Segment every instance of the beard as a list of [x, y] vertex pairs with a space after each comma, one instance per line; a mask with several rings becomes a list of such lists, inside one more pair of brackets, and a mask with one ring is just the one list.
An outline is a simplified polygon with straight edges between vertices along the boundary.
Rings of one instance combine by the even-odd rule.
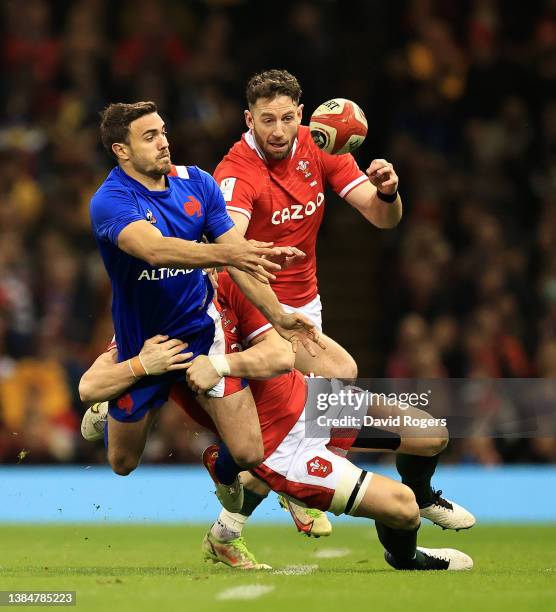
[[170, 157], [155, 160], [155, 162], [151, 164], [134, 164], [136, 170], [141, 173], [151, 178], [158, 179], [168, 174], [171, 170], [172, 165]]
[[290, 153], [292, 149], [293, 143], [292, 143], [282, 152], [278, 152], [266, 149], [264, 149], [265, 155], [270, 159], [274, 161], [279, 161], [285, 159]]
[[261, 139], [255, 130], [253, 130], [254, 136], [257, 143], [259, 147], [263, 152], [266, 158], [273, 161], [279, 161], [287, 158], [291, 151], [297, 135], [293, 136], [284, 148], [283, 150], [274, 150], [272, 146], [268, 142]]
[[161, 175], [165, 175], [169, 173], [171, 171], [172, 165], [171, 159], [169, 157], [162, 160], [159, 160], [156, 169]]

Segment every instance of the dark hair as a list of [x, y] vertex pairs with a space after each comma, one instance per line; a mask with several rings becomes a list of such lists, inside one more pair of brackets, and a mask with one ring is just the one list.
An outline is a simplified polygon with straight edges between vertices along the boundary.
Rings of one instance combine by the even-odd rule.
[[246, 89], [246, 96], [249, 107], [254, 106], [259, 98], [266, 98], [273, 99], [277, 96], [282, 95], [289, 96], [298, 105], [302, 92], [298, 80], [286, 70], [271, 69], [254, 75], [249, 79]]
[[145, 115], [157, 112], [157, 108], [155, 103], [151, 101], [142, 101], [131, 104], [121, 103], [113, 103], [106, 107], [101, 113], [101, 122], [100, 127], [101, 139], [104, 147], [109, 153], [113, 154], [112, 145], [118, 142], [128, 142], [129, 130], [129, 125], [135, 120]]

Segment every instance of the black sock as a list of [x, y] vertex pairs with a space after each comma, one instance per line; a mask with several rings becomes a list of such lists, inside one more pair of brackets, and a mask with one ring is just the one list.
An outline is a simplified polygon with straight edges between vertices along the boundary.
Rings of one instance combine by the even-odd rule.
[[262, 502], [266, 497], [266, 495], [260, 495], [252, 491], [245, 487], [244, 490], [244, 499], [242, 507], [239, 513], [246, 517], [250, 516], [253, 512]]
[[412, 530], [393, 529], [378, 521], [375, 521], [375, 525], [379, 539], [383, 546], [394, 558], [398, 566], [402, 569], [407, 569], [414, 566], [416, 556], [417, 532], [419, 527]]
[[419, 508], [432, 504], [433, 491], [431, 485], [431, 479], [434, 474], [438, 461], [438, 455], [432, 457], [401, 454], [396, 455], [396, 466], [404, 484], [411, 488], [415, 495]]
[[228, 485], [232, 484], [237, 476], [242, 470], [235, 462], [227, 446], [221, 441], [219, 445], [218, 457], [214, 465], [214, 472], [219, 481], [223, 484]]

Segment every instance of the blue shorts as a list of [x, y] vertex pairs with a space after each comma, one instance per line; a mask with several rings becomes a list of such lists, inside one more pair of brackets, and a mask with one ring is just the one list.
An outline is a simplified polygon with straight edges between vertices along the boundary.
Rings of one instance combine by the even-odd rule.
[[[135, 422], [141, 420], [149, 410], [160, 408], [168, 399], [172, 386], [177, 383], [185, 384], [185, 378], [184, 371], [180, 370], [157, 376], [145, 376], [118, 398], [109, 401], [109, 413], [112, 418], [122, 422]], [[192, 358], [202, 354], [206, 355], [210, 352], [216, 354], [225, 354], [225, 348], [224, 335], [219, 315], [212, 303], [209, 307], [209, 312], [214, 322], [193, 336], [182, 339], [189, 344], [183, 352], [193, 352]], [[226, 384], [219, 384], [211, 395], [225, 396]]]

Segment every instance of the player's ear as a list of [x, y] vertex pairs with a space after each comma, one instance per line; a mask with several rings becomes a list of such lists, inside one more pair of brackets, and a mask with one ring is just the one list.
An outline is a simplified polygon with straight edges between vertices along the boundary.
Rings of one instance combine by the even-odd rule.
[[121, 143], [112, 143], [112, 151], [116, 157], [118, 161], [128, 161], [129, 157], [126, 144]]
[[249, 109], [244, 111], [245, 120], [246, 124], [249, 129], [253, 129], [254, 125], [254, 121], [253, 116]]
[[304, 106], [303, 104], [300, 104], [297, 109], [296, 114], [297, 112], [297, 118], [299, 123], [301, 123]]

